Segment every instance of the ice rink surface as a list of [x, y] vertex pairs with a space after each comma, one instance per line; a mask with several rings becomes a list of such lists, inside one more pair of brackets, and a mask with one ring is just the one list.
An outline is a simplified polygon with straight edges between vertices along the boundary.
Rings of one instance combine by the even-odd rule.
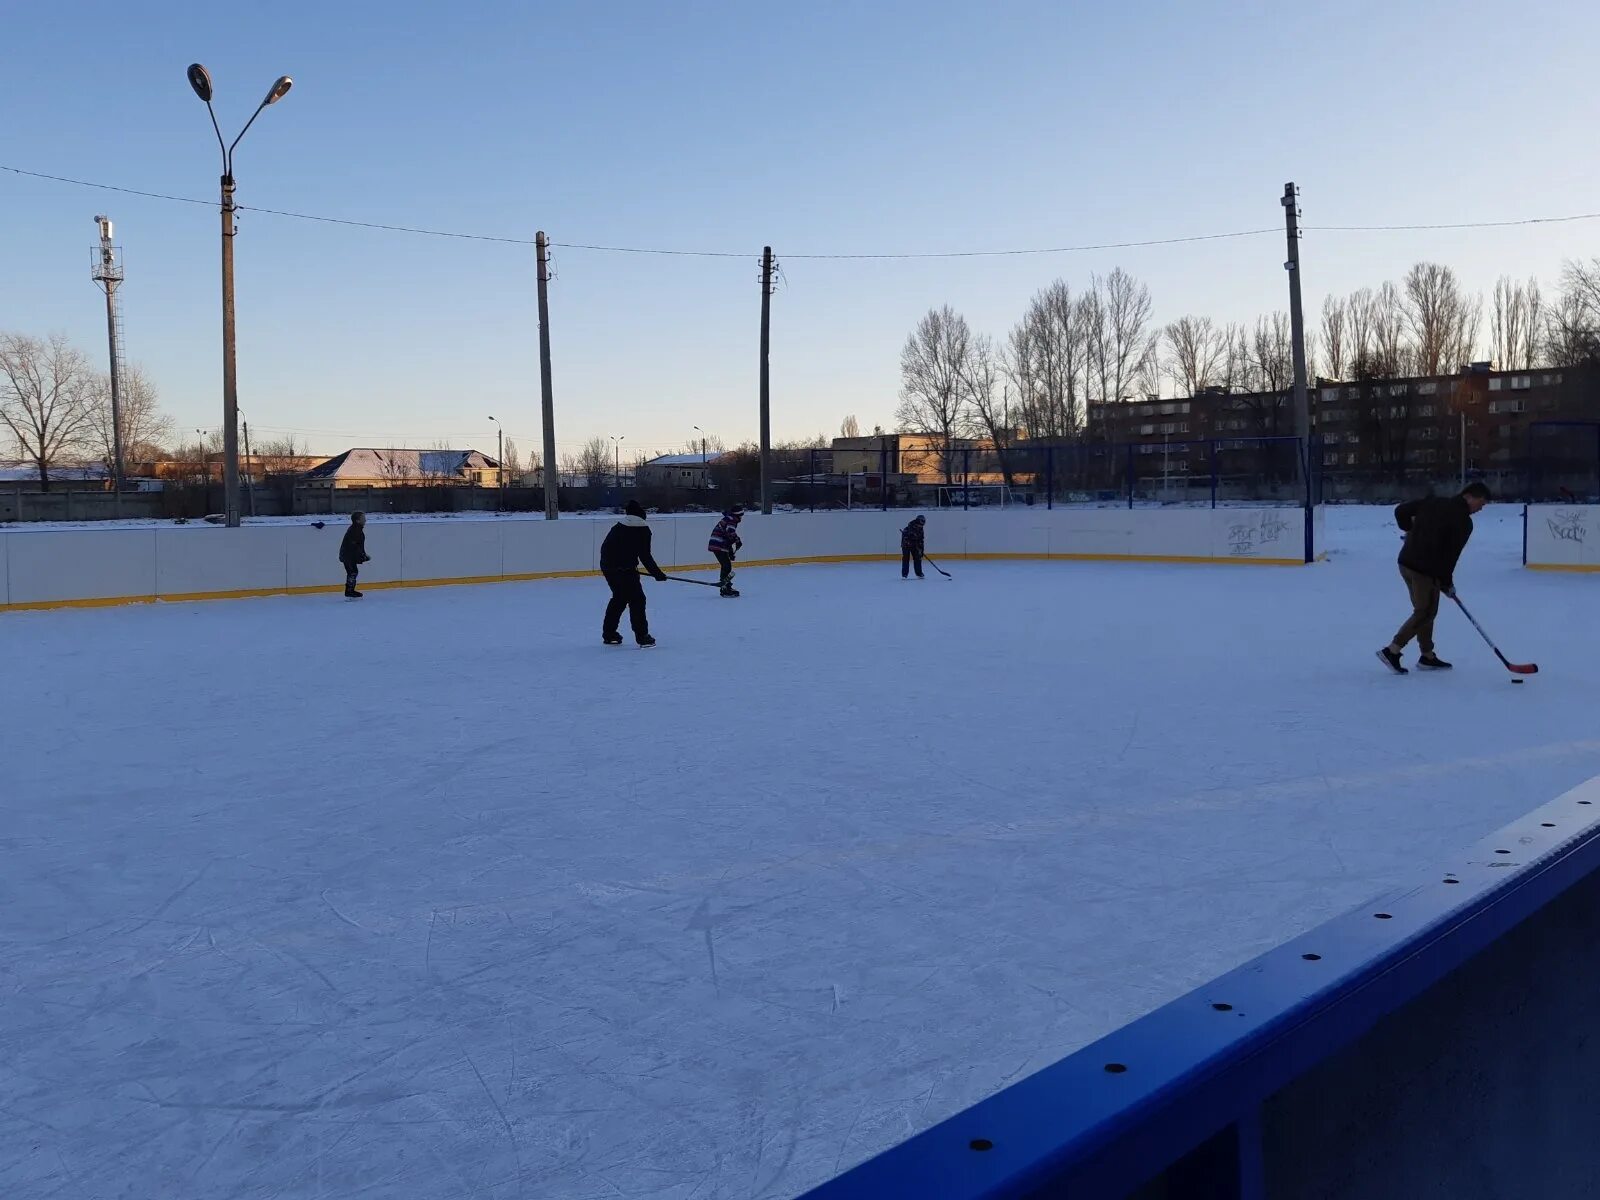
[[[1456, 612], [1442, 614], [1439, 647], [1456, 672], [1393, 678], [1373, 658], [1406, 612], [1388, 510], [1330, 509], [1330, 561], [1308, 568], [948, 562], [955, 579], [902, 582], [889, 564], [744, 570], [737, 601], [688, 584], [648, 584], [658, 650], [601, 647], [599, 580], [373, 592], [359, 604], [323, 596], [0, 615], [0, 1194], [12, 1200], [190, 1198], [719, 1198], [790, 1196], [1426, 866], [1600, 770], [1593, 703], [1600, 580], [1521, 571], [1519, 511], [1503, 505], [1483, 513], [1457, 581], [1509, 656], [1540, 661], [1542, 674], [1516, 688]], [[758, 557], [760, 517], [744, 533]]]

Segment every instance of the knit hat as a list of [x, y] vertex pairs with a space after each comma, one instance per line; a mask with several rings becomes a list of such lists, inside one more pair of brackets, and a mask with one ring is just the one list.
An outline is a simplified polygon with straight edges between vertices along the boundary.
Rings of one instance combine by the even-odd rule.
[[624, 506], [624, 514], [640, 518], [645, 518], [646, 514], [645, 510], [637, 500], [628, 500]]
[[740, 517], [744, 514], [744, 510], [741, 505], [735, 504], [724, 510], [723, 515], [727, 517]]

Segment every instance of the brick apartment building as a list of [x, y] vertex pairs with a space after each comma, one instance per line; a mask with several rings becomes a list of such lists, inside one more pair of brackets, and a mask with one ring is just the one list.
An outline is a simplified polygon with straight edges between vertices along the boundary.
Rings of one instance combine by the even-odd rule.
[[[1348, 381], [1318, 380], [1310, 392], [1312, 429], [1321, 438], [1323, 478], [1331, 484], [1370, 482], [1417, 485], [1458, 477], [1462, 471], [1498, 479], [1503, 488], [1534, 473], [1600, 473], [1600, 431], [1536, 423], [1600, 421], [1600, 364], [1501, 372], [1479, 362], [1451, 375]], [[1088, 435], [1092, 442], [1135, 445], [1136, 463], [1159, 463], [1159, 467], [1136, 466], [1136, 473], [1210, 474], [1213, 451], [1220, 476], [1281, 473], [1283, 448], [1246, 440], [1293, 435], [1292, 399], [1288, 393], [1235, 393], [1208, 388], [1188, 399], [1159, 399], [1089, 406]]]

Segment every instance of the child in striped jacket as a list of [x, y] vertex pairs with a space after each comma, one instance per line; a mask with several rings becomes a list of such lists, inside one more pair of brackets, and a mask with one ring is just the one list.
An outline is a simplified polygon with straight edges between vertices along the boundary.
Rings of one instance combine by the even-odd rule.
[[733, 563], [737, 550], [743, 545], [737, 531], [743, 515], [743, 508], [737, 504], [725, 511], [713, 531], [708, 543], [708, 549], [714, 556], [719, 564], [721, 572], [719, 584], [722, 596], [739, 596], [738, 592], [732, 588]]

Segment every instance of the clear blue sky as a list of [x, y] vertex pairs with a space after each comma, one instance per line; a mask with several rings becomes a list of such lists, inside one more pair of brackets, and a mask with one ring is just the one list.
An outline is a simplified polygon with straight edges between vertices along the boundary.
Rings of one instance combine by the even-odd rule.
[[[1299, 4], [1075, 2], [772, 4], [318, 2], [129, 4], [17, 4], [7, 17], [0, 164], [206, 199], [216, 194], [217, 145], [183, 74], [192, 59], [211, 68], [224, 127], [237, 129], [276, 74], [291, 73], [295, 91], [258, 121], [236, 158], [240, 203], [382, 222], [572, 242], [746, 251], [749, 259], [654, 258], [560, 249], [552, 295], [558, 437], [565, 449], [593, 434], [625, 434], [629, 448], [675, 448], [700, 424], [734, 443], [756, 432], [757, 260], [764, 242], [776, 247], [787, 285], [774, 299], [774, 435], [834, 434], [843, 415], [890, 424], [904, 334], [927, 307], [949, 302], [981, 329], [1003, 336], [1037, 287], [1121, 265], [1151, 284], [1160, 320], [1193, 311], [1232, 321], [1285, 305], [1282, 237], [1047, 257], [851, 263], [784, 258], [789, 254], [1005, 248], [1132, 240], [1279, 225], [1281, 184], [1298, 181], [1307, 225], [1471, 220], [1600, 211], [1593, 53], [1600, 40], [1600, 7], [1584, 0], [1428, 0]], [[438, 440], [492, 447], [491, 412], [527, 447], [540, 437], [532, 248], [385, 233], [243, 213], [238, 244], [241, 406], [255, 429], [309, 431], [315, 448]], [[95, 213], [111, 214], [127, 261], [126, 339], [183, 430], [220, 423], [216, 212], [0, 174], [0, 329], [66, 333], [100, 358], [104, 317], [87, 269]], [[1565, 257], [1600, 253], [1600, 221], [1522, 229], [1416, 234], [1311, 233], [1304, 244], [1307, 302], [1400, 275], [1418, 257], [1448, 262], [1485, 292], [1501, 272], [1553, 279]]]

